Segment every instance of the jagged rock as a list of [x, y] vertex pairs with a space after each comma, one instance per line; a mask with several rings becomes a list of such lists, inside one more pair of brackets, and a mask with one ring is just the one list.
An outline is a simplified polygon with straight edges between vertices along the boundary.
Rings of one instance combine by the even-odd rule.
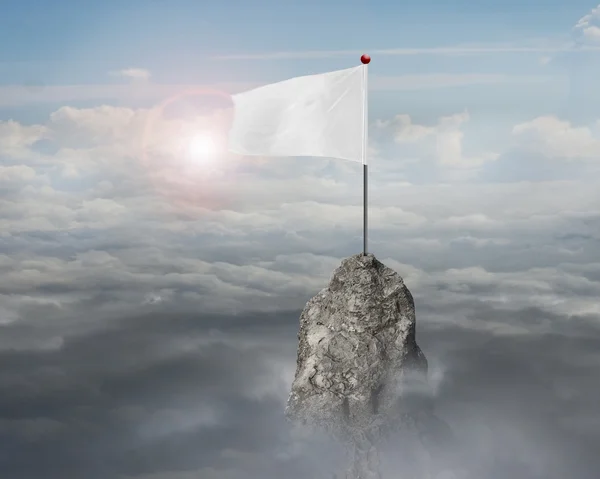
[[[324, 428], [339, 439], [348, 443], [353, 459], [353, 465], [347, 477], [370, 479], [380, 477], [377, 469], [378, 455], [375, 445], [387, 430], [412, 417], [415, 407], [405, 400], [407, 388], [414, 388], [414, 382], [426, 382], [427, 362], [415, 339], [415, 308], [413, 298], [400, 275], [377, 260], [372, 254], [353, 256], [344, 260], [334, 272], [329, 285], [307, 303], [300, 318], [299, 344], [296, 373], [286, 410], [289, 418]], [[417, 410], [426, 407], [426, 402], [418, 401]]]

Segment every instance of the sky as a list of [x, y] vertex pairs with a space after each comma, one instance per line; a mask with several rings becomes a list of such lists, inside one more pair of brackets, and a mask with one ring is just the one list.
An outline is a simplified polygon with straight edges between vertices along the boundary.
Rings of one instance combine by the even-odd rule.
[[[323, 288], [343, 258], [362, 251], [362, 177], [359, 163], [317, 158], [244, 158], [220, 151], [210, 159], [189, 153], [189, 142], [199, 134], [209, 135], [222, 148], [231, 120], [231, 94], [271, 82], [358, 65], [361, 53], [369, 53], [370, 252], [402, 276], [416, 300], [417, 340], [428, 359], [436, 413], [454, 431], [453, 463], [441, 449], [425, 459], [447, 469], [439, 478], [595, 479], [600, 465], [600, 305], [600, 93], [600, 7], [593, 2], [387, 1], [140, 1], [3, 0], [0, 21], [0, 477], [10, 479], [295, 479], [325, 476], [337, 463], [335, 445], [286, 421], [283, 413], [295, 368], [299, 314], [307, 300]], [[386, 479], [403, 478], [412, 456], [401, 432], [385, 448]]]

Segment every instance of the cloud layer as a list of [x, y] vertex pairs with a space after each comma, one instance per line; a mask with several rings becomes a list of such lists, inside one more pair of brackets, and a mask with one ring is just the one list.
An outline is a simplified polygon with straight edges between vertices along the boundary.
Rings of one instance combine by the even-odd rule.
[[[0, 121], [0, 389], [1, 477], [91, 478], [95, 479], [298, 478], [335, 467], [337, 448], [285, 423], [282, 412], [294, 368], [298, 313], [306, 301], [322, 287], [342, 258], [361, 250], [362, 200], [360, 165], [323, 159], [242, 158], [222, 153], [216, 161], [205, 162], [189, 153], [189, 141], [201, 131], [222, 145], [232, 116], [225, 101], [168, 94], [171, 99], [155, 109], [108, 105], [90, 107], [62, 106], [38, 122]], [[371, 251], [404, 277], [416, 300], [420, 342], [431, 362], [431, 379], [439, 412], [459, 437], [455, 472], [465, 469], [482, 478], [595, 478], [600, 434], [597, 398], [600, 273], [600, 190], [598, 182], [598, 122], [576, 123], [559, 115], [544, 114], [488, 126], [475, 111], [439, 111], [429, 116], [410, 111], [395, 112], [372, 123], [370, 217]], [[398, 435], [385, 456], [387, 469], [408, 468], [409, 457], [398, 454], [412, 443]], [[444, 450], [426, 461], [443, 464]]]

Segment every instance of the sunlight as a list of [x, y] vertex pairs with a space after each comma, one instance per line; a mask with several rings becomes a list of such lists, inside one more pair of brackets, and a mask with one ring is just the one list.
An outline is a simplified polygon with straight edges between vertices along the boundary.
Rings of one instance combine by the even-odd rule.
[[216, 143], [212, 137], [206, 134], [198, 135], [192, 138], [189, 145], [189, 154], [193, 160], [201, 162], [209, 162], [214, 160], [218, 149]]

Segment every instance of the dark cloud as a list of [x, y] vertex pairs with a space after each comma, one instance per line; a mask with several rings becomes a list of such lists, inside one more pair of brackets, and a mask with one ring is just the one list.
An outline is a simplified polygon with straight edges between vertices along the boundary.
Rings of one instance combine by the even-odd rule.
[[[298, 478], [334, 467], [337, 449], [313, 438], [298, 436], [284, 418], [283, 409], [295, 361], [298, 312], [233, 316], [199, 314], [149, 315], [122, 319], [101, 330], [67, 338], [61, 348], [33, 351], [3, 350], [0, 354], [0, 435], [3, 446], [0, 461], [0, 476], [15, 478], [102, 478], [143, 477], [180, 478], [186, 470], [197, 477], [274, 478]], [[592, 479], [600, 463], [596, 455], [600, 442], [597, 371], [600, 367], [600, 329], [597, 317], [567, 317], [533, 308], [507, 312], [474, 302], [462, 306], [471, 310], [472, 319], [521, 327], [534, 332], [507, 334], [488, 329], [460, 326], [452, 310], [439, 311], [423, 302], [418, 305], [419, 341], [429, 359], [438, 415], [450, 425], [456, 438], [453, 450], [455, 466], [473, 470], [482, 478], [557, 478]], [[384, 465], [399, 472], [410, 463], [398, 463], [407, 439], [399, 437], [385, 447]], [[4, 325], [3, 337], [10, 338], [18, 326]], [[432, 320], [438, 313], [447, 316], [447, 323]], [[443, 449], [430, 460], [442, 461]], [[551, 325], [547, 332], [540, 332], [539, 326]], [[332, 455], [322, 453], [328, 446]]]

